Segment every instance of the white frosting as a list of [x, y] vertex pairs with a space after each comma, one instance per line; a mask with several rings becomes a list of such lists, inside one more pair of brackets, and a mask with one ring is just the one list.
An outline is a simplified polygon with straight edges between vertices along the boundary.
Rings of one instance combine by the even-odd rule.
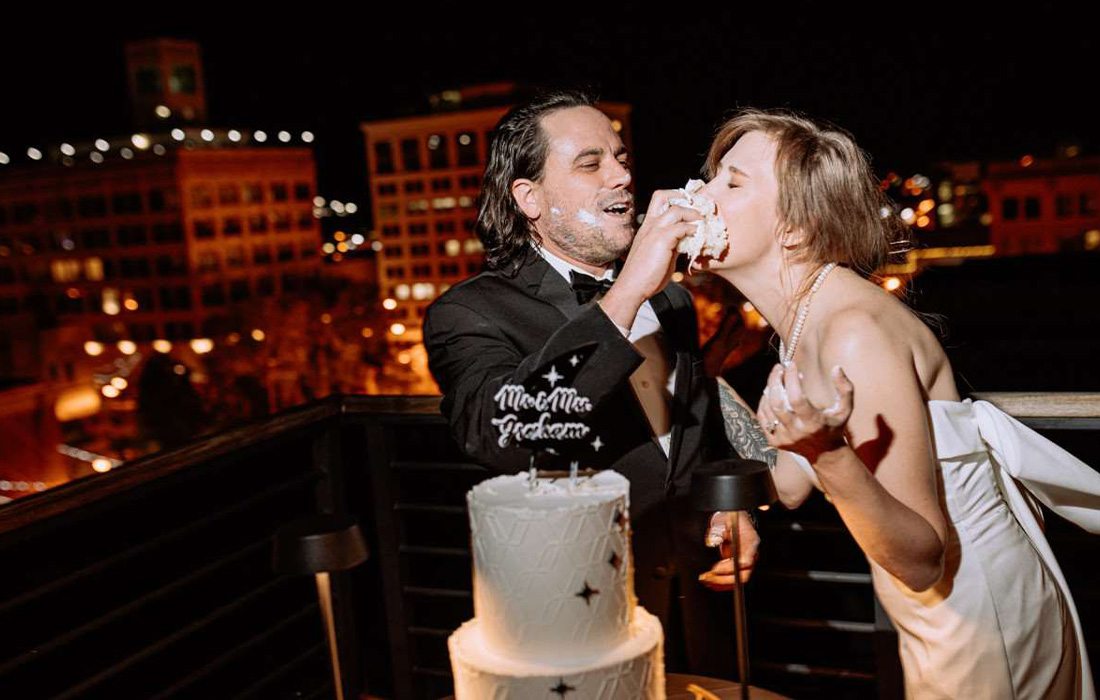
[[701, 192], [705, 184], [702, 180], [691, 179], [679, 192], [682, 196], [669, 199], [670, 204], [693, 209], [704, 217], [696, 223], [696, 230], [678, 242], [677, 252], [688, 254], [691, 262], [700, 256], [719, 258], [728, 246], [728, 239], [725, 225], [714, 201]]
[[499, 653], [483, 637], [478, 618], [466, 622], [448, 641], [455, 682], [455, 699], [460, 700], [491, 698], [495, 700], [540, 698], [561, 699], [553, 689], [561, 683], [571, 689], [563, 696], [571, 699], [630, 700], [664, 700], [663, 634], [659, 621], [642, 608], [637, 608], [627, 638], [622, 644], [608, 649], [584, 663], [572, 665], [552, 662], [524, 662]]
[[531, 490], [527, 475], [495, 477], [474, 487], [468, 495], [474, 558], [474, 610], [487, 644], [516, 658], [536, 661], [550, 659], [565, 663], [580, 662], [600, 655], [628, 639], [633, 600], [627, 510], [628, 481], [616, 472], [604, 471], [571, 487], [569, 479], [542, 480]]

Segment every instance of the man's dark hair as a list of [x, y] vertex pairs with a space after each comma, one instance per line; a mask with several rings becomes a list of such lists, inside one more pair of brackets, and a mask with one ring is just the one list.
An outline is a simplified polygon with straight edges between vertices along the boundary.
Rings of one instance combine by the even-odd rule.
[[538, 237], [530, 221], [516, 203], [511, 191], [513, 182], [518, 179], [542, 180], [549, 142], [541, 125], [542, 118], [556, 110], [584, 106], [595, 107], [595, 97], [581, 90], [557, 90], [544, 92], [510, 110], [495, 127], [478, 203], [477, 231], [485, 249], [487, 267], [494, 269], [510, 268], [519, 260], [530, 239]]

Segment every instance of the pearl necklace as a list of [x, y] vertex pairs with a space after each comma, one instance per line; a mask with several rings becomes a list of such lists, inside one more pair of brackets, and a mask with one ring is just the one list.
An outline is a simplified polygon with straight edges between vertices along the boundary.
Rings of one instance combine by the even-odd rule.
[[784, 341], [780, 338], [779, 354], [784, 367], [789, 366], [793, 358], [809, 309], [811, 298], [818, 290], [831, 270], [837, 266], [837, 262], [830, 262], [823, 267], [818, 274], [806, 297], [800, 305], [794, 326], [791, 335], [791, 344], [789, 348], [785, 346]]

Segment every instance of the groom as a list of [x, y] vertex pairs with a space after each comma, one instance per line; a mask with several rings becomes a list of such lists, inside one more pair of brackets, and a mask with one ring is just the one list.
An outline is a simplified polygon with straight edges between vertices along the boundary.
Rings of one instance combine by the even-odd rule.
[[723, 431], [714, 381], [704, 376], [694, 309], [689, 293], [671, 280], [678, 240], [690, 232], [699, 214], [667, 203], [670, 192], [656, 192], [643, 226], [636, 232], [628, 153], [616, 131], [588, 96], [573, 92], [547, 93], [511, 110], [496, 127], [479, 204], [478, 228], [490, 270], [454, 286], [428, 308], [423, 329], [431, 370], [444, 395], [441, 408], [459, 445], [471, 458], [496, 470], [514, 472], [528, 468], [530, 451], [511, 445], [499, 447], [493, 398], [503, 384], [522, 384], [545, 364], [576, 349], [594, 349], [571, 385], [595, 406], [584, 418], [600, 441], [582, 467], [612, 468], [629, 479], [637, 597], [664, 624], [670, 669], [729, 676], [733, 659], [728, 598], [704, 589], [695, 578], [714, 563], [715, 553], [702, 547], [706, 518], [685, 505], [693, 468], [708, 459], [732, 456]]

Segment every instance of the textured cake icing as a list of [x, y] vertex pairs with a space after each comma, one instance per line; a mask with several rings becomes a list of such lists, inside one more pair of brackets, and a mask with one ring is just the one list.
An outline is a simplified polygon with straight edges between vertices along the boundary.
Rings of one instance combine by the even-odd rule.
[[725, 224], [714, 201], [702, 191], [705, 184], [702, 180], [692, 179], [682, 188], [678, 190], [679, 196], [670, 199], [668, 203], [696, 210], [703, 217], [695, 223], [695, 232], [679, 240], [676, 252], [688, 254], [691, 264], [700, 256], [721, 258], [728, 244], [728, 237]]
[[571, 485], [568, 479], [540, 480], [532, 490], [526, 475], [495, 477], [475, 486], [467, 495], [473, 544], [475, 616], [450, 637], [448, 642], [454, 674], [456, 699], [479, 698], [664, 698], [662, 631], [658, 620], [634, 603], [627, 480], [615, 472], [605, 471]]

